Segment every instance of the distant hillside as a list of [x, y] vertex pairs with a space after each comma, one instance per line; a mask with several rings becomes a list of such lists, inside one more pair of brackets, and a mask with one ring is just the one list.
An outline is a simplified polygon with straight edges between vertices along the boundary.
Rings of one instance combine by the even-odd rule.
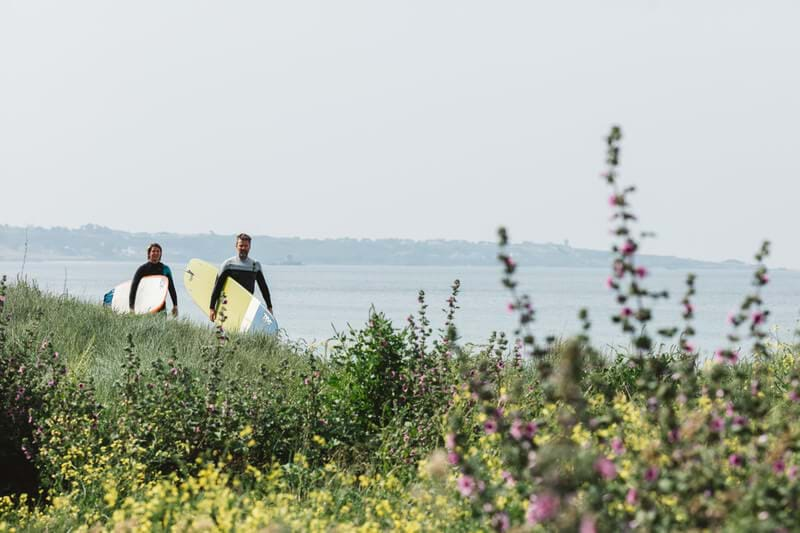
[[[91, 224], [76, 229], [31, 227], [27, 228], [0, 225], [0, 260], [21, 260], [25, 254], [28, 260], [145, 260], [146, 245], [154, 241], [163, 244], [166, 261], [183, 261], [196, 257], [218, 262], [233, 254], [233, 236], [212, 234], [131, 233]], [[498, 249], [496, 243], [439, 240], [421, 241], [394, 239], [316, 239], [282, 238], [254, 235], [253, 256], [265, 264], [390, 265], [496, 265]], [[574, 248], [567, 245], [526, 243], [511, 245], [511, 251], [518, 263], [525, 266], [581, 267], [604, 267], [609, 265], [609, 252]], [[718, 263], [664, 256], [644, 256], [643, 260], [651, 267], [703, 269], [708, 268], [742, 268], [744, 264], [735, 260]]]

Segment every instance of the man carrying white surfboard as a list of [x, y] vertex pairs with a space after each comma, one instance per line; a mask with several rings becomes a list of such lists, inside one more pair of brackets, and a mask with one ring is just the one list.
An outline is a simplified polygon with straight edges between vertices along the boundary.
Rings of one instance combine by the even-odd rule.
[[254, 294], [256, 282], [262, 294], [267, 308], [270, 314], [274, 314], [269, 290], [260, 263], [248, 257], [251, 246], [251, 237], [243, 232], [236, 236], [235, 247], [237, 254], [223, 262], [220, 268], [220, 272], [216, 279], [212, 293], [210, 302], [209, 317], [212, 322], [216, 320], [216, 312], [218, 300], [227, 279], [232, 278], [250, 293]]
[[173, 304], [172, 311], [173, 316], [178, 316], [178, 310], [177, 295], [171, 269], [166, 265], [161, 263], [162, 247], [157, 243], [153, 243], [149, 245], [147, 252], [148, 261], [138, 268], [132, 280], [129, 299], [129, 307], [132, 313], [135, 307], [135, 302], [137, 290], [140, 282], [143, 277], [153, 275], [162, 275], [168, 277], [168, 291]]

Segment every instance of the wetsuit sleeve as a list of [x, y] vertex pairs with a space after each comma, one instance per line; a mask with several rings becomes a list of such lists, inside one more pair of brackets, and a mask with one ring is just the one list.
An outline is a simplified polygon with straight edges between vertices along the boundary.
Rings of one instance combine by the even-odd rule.
[[168, 266], [164, 265], [163, 270], [164, 275], [168, 278], [169, 283], [168, 288], [169, 294], [172, 301], [174, 307], [178, 306], [176, 289], [175, 286], [171, 270]]
[[143, 275], [144, 271], [145, 265], [141, 265], [137, 270], [133, 278], [131, 285], [129, 296], [129, 308], [134, 308], [137, 289]]
[[230, 275], [230, 271], [226, 269], [221, 272], [217, 277], [212, 293], [210, 303], [210, 309], [215, 310], [217, 306], [218, 300], [225, 282]]
[[271, 296], [262, 271], [258, 269], [256, 276], [256, 280], [263, 296], [265, 300], [266, 305], [270, 310], [272, 307]]

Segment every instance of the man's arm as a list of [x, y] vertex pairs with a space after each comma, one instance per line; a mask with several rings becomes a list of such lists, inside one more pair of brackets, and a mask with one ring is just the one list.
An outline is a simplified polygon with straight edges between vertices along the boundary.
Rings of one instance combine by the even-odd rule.
[[143, 270], [145, 265], [141, 265], [137, 270], [133, 278], [129, 295], [129, 308], [132, 312], [134, 310], [136, 295], [137, 290], [142, 277], [143, 277]]
[[175, 286], [171, 270], [168, 266], [164, 265], [163, 268], [164, 275], [168, 278], [168, 289], [171, 300], [173, 304], [173, 309], [172, 311], [173, 315], [177, 315], [177, 309], [178, 305], [176, 289]]
[[263, 296], [268, 309], [272, 314], [272, 305], [270, 293], [265, 279], [262, 271], [258, 269], [256, 276], [256, 280]]
[[218, 300], [225, 282], [229, 276], [229, 270], [224, 270], [217, 276], [211, 297], [209, 311], [209, 317], [213, 322], [216, 318], [216, 311]]

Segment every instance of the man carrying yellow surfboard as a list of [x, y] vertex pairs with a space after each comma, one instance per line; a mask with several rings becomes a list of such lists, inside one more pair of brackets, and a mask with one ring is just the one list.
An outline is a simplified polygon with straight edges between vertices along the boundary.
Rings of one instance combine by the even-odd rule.
[[236, 238], [235, 247], [238, 254], [223, 262], [213, 288], [210, 302], [209, 317], [212, 322], [216, 320], [216, 311], [218, 300], [227, 279], [232, 278], [253, 295], [257, 283], [260, 289], [269, 313], [273, 314], [272, 304], [269, 290], [260, 263], [248, 257], [251, 246], [251, 238], [248, 234], [240, 233]]

